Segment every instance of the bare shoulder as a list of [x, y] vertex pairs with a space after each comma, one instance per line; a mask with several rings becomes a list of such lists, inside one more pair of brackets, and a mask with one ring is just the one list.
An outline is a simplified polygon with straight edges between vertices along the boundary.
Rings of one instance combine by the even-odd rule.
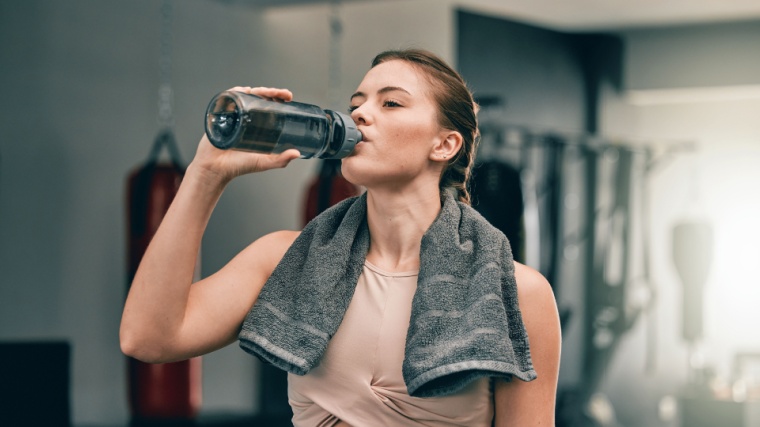
[[515, 262], [515, 273], [520, 311], [531, 342], [531, 348], [537, 348], [542, 351], [546, 350], [550, 353], [557, 351], [561, 335], [558, 310], [555, 295], [549, 282], [540, 272], [528, 266]]
[[265, 235], [256, 240], [243, 250], [239, 256], [243, 258], [255, 257], [255, 263], [260, 264], [269, 273], [271, 273], [298, 236], [300, 235], [300, 231], [284, 230], [280, 230]]
[[558, 378], [561, 347], [561, 335], [557, 305], [551, 285], [541, 273], [534, 269], [519, 263], [515, 262], [515, 273], [520, 311], [528, 337], [532, 362], [538, 378], [530, 382], [516, 381], [497, 381], [495, 391], [495, 401], [496, 405], [494, 425], [498, 427], [517, 426], [535, 426], [554, 425], [554, 409]]
[[531, 267], [515, 262], [515, 274], [520, 311], [530, 340], [533, 356], [540, 358], [547, 357], [553, 360], [559, 353], [559, 346], [561, 339], [561, 334], [558, 310], [555, 296], [551, 285], [541, 273]]
[[273, 252], [282, 253], [283, 255], [301, 233], [300, 231], [286, 230], [280, 230], [264, 235], [253, 243], [270, 248]]
[[515, 276], [521, 309], [526, 305], [530, 305], [545, 306], [546, 309], [556, 308], [556, 302], [552, 287], [545, 277], [541, 273], [534, 269], [518, 262], [514, 262], [515, 268]]

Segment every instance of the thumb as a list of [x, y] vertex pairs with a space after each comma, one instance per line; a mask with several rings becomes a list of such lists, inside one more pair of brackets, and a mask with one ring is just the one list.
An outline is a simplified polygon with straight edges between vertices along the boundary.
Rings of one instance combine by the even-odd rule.
[[277, 155], [273, 160], [273, 164], [277, 167], [283, 168], [287, 166], [291, 161], [300, 157], [301, 156], [300, 152], [296, 149], [289, 149]]

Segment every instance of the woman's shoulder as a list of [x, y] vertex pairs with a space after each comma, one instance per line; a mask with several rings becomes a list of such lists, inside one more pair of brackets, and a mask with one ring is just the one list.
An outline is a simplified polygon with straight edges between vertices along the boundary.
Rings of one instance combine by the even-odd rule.
[[514, 261], [515, 269], [515, 278], [517, 286], [518, 298], [520, 302], [521, 310], [525, 311], [526, 305], [541, 309], [552, 309], [556, 310], [556, 299], [552, 287], [546, 278], [538, 271], [526, 265]]
[[518, 299], [522, 318], [529, 341], [531, 362], [537, 374], [537, 378], [530, 382], [514, 381], [508, 382], [498, 381], [494, 392], [496, 425], [501, 425], [503, 419], [510, 419], [510, 425], [554, 425], [555, 400], [558, 381], [562, 339], [560, 323], [553, 291], [547, 279], [538, 271], [515, 261], [515, 276], [517, 284]]
[[273, 245], [276, 247], [284, 248], [286, 250], [290, 247], [295, 240], [301, 233], [301, 231], [289, 230], [281, 230], [272, 232], [261, 237], [259, 240], [269, 245]]
[[260, 268], [265, 272], [267, 277], [280, 261], [301, 232], [290, 230], [280, 230], [262, 236], [250, 244], [247, 248], [243, 250], [239, 256], [244, 260], [246, 264]]

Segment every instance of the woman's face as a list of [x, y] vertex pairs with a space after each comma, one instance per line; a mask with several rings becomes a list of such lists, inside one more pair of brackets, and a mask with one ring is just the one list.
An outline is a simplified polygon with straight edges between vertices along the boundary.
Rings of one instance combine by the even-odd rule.
[[392, 60], [379, 64], [368, 71], [351, 100], [350, 106], [351, 114], [363, 136], [362, 142], [358, 143], [354, 152], [342, 161], [342, 174], [352, 183], [368, 187], [381, 186], [403, 187], [420, 175], [427, 175], [437, 183], [441, 165], [431, 161], [432, 149], [444, 134], [437, 120], [437, 108], [432, 98], [430, 85], [419, 71], [404, 61]]

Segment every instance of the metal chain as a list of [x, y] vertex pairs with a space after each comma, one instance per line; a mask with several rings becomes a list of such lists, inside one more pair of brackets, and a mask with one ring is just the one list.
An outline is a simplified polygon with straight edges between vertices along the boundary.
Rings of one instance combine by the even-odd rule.
[[341, 59], [341, 41], [343, 29], [340, 13], [340, 0], [332, 0], [330, 7], [330, 43], [329, 62], [328, 101], [332, 109], [341, 111], [345, 109], [345, 103], [340, 97], [341, 71], [342, 66]]
[[160, 77], [160, 83], [158, 91], [158, 125], [165, 128], [174, 126], [173, 103], [173, 92], [171, 83], [172, 63], [172, 7], [171, 0], [163, 0], [161, 7], [160, 57], [159, 61]]

